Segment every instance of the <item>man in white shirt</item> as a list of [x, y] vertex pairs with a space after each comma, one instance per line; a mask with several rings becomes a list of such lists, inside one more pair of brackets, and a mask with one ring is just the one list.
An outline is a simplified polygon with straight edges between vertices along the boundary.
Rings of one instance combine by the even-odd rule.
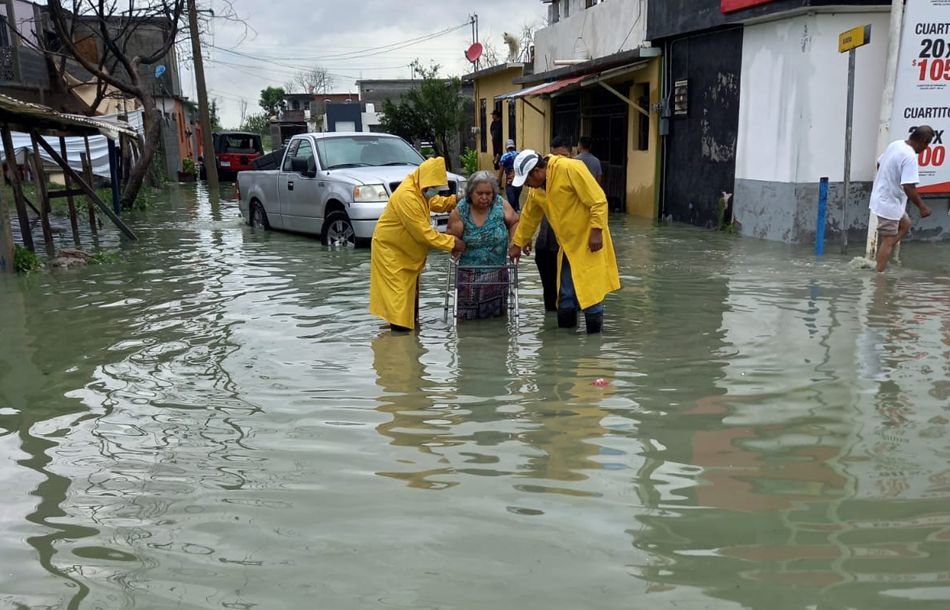
[[916, 127], [907, 140], [893, 142], [885, 150], [878, 161], [878, 171], [874, 181], [870, 202], [870, 210], [878, 216], [878, 234], [877, 271], [881, 273], [885, 270], [895, 246], [911, 228], [911, 221], [906, 212], [908, 198], [918, 208], [921, 218], [929, 216], [931, 211], [921, 198], [917, 190], [919, 181], [918, 168], [918, 155], [928, 148], [934, 137], [934, 130], [927, 125]]

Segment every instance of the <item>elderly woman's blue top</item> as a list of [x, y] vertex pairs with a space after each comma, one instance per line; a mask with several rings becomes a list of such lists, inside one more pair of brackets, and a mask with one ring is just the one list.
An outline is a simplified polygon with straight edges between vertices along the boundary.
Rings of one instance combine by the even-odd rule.
[[471, 207], [467, 199], [461, 200], [456, 207], [464, 226], [462, 238], [467, 248], [459, 260], [459, 264], [463, 266], [501, 266], [507, 264], [507, 255], [509, 243], [509, 233], [505, 222], [503, 198], [499, 195], [494, 200], [491, 210], [482, 226], [477, 226], [471, 219]]

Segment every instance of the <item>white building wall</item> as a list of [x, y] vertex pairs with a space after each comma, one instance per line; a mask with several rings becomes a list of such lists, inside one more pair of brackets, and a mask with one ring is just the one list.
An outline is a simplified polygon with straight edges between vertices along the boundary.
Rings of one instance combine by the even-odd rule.
[[[602, 2], [585, 9], [585, 0], [561, 0], [560, 21], [536, 32], [534, 40], [535, 50], [534, 69], [536, 73], [552, 70], [561, 66], [554, 65], [554, 60], [589, 60], [641, 47], [645, 39], [647, 14], [646, 0], [611, 0]], [[565, 18], [564, 3], [570, 2], [570, 15]]]
[[366, 103], [365, 110], [361, 115], [362, 128], [364, 132], [370, 132], [372, 126], [377, 126], [381, 124], [379, 113], [376, 112], [375, 105], [371, 103]]
[[736, 168], [736, 179], [787, 183], [813, 183], [827, 175], [832, 182], [843, 180], [847, 87], [848, 56], [838, 52], [838, 35], [847, 29], [867, 23], [872, 24], [872, 43], [857, 50], [856, 67], [852, 178], [856, 181], [872, 181], [875, 167], [877, 133], [888, 36], [888, 12], [854, 12], [835, 14], [813, 14], [748, 26], [744, 29], [738, 146]]

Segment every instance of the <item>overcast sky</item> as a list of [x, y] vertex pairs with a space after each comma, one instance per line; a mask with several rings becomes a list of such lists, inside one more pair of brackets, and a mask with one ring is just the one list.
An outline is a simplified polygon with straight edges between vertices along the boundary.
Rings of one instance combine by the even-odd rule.
[[[218, 17], [203, 40], [207, 82], [210, 96], [218, 100], [223, 126], [230, 128], [240, 125], [241, 100], [246, 100], [248, 114], [261, 112], [257, 103], [260, 90], [268, 86], [283, 86], [299, 69], [315, 66], [325, 67], [333, 75], [335, 92], [356, 92], [355, 81], [359, 79], [409, 78], [409, 63], [417, 58], [442, 65], [444, 73], [460, 75], [472, 69], [462, 55], [471, 42], [471, 29], [467, 24], [471, 12], [478, 12], [480, 40], [491, 43], [504, 55], [508, 55], [501, 38], [504, 32], [520, 32], [524, 25], [544, 26], [546, 7], [540, 0], [482, 0], [478, 2], [455, 0], [418, 0], [411, 3], [398, 0], [233, 0], [234, 9], [253, 29], [242, 42], [243, 26]], [[196, 100], [193, 71], [188, 62], [183, 62], [181, 76], [185, 95]], [[464, 27], [429, 40], [412, 41], [456, 26]], [[226, 10], [222, 0], [209, 0], [218, 16]], [[378, 48], [404, 42], [409, 46], [380, 52]]]

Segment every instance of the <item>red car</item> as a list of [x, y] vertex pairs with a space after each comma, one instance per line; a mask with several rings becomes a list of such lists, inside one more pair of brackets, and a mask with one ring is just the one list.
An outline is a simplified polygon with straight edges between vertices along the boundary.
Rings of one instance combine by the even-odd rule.
[[[212, 134], [214, 145], [215, 155], [219, 178], [233, 180], [239, 171], [254, 169], [252, 163], [263, 155], [263, 151], [260, 134], [241, 132], [223, 132]], [[203, 165], [200, 173], [203, 179], [207, 176]]]

